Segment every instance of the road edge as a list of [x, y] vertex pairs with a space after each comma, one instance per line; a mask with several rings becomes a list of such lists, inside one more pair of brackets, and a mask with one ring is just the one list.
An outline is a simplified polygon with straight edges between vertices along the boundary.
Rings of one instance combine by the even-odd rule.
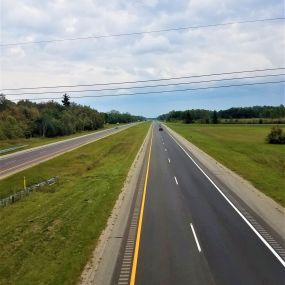
[[129, 216], [131, 212], [133, 199], [134, 199], [137, 186], [144, 163], [144, 159], [147, 151], [147, 147], [150, 139], [151, 131], [151, 126], [150, 126], [145, 138], [130, 168], [120, 194], [119, 195], [105, 228], [102, 232], [98, 240], [98, 242], [88, 262], [84, 268], [77, 284], [80, 285], [97, 285], [111, 284], [123, 240], [124, 234], [128, 226]]
[[[17, 151], [10, 154], [2, 155], [0, 156], [0, 160], [15, 156], [19, 154], [30, 152], [36, 149], [40, 149], [45, 147], [48, 146], [54, 145], [69, 141], [75, 140], [80, 138], [90, 136], [99, 133], [105, 132], [109, 130], [115, 129], [115, 127], [112, 128], [111, 128], [100, 130], [100, 129], [90, 133], [89, 134], [81, 135], [72, 138], [66, 139], [65, 139], [53, 142], [38, 146], [30, 148], [23, 150]], [[135, 123], [129, 123], [131, 124], [119, 125], [121, 126], [130, 125], [130, 126]]]
[[170, 134], [189, 151], [201, 166], [217, 181], [228, 189], [244, 203], [252, 212], [269, 226], [285, 241], [285, 209], [279, 204], [256, 188], [249, 182], [219, 162], [186, 139], [164, 124], [165, 127]]
[[[31, 161], [31, 163], [15, 169], [15, 171], [13, 171], [7, 174], [2, 175], [2, 177], [0, 174], [0, 180], [4, 179], [17, 173], [42, 163], [46, 161], [50, 160], [59, 156], [77, 149], [91, 143], [93, 143], [99, 140], [103, 139], [107, 137], [121, 132], [128, 129], [129, 128], [134, 126], [137, 124], [131, 124], [126, 127], [127, 128], [122, 128], [111, 133], [107, 133], [107, 134], [101, 137], [91, 141], [89, 141], [73, 148], [72, 149], [68, 149], [64, 151], [60, 151], [51, 156], [47, 156], [47, 157], [38, 161], [36, 158], [32, 163]], [[44, 148], [44, 147], [56, 144], [60, 144], [60, 143], [92, 135], [99, 133], [99, 132], [94, 132], [94, 133], [78, 137], [65, 140], [64, 141], [56, 142], [33, 148], [27, 150], [21, 151], [21, 154], [23, 153], [32, 151], [32, 150]], [[106, 129], [108, 130], [104, 130], [100, 131], [100, 133], [103, 132], [108, 131], [113, 129]], [[3, 157], [4, 156], [0, 157], [0, 162], [2, 158], [6, 158], [9, 156]], [[16, 155], [20, 154], [20, 152], [16, 152], [15, 155]], [[10, 155], [12, 156], [14, 153]]]

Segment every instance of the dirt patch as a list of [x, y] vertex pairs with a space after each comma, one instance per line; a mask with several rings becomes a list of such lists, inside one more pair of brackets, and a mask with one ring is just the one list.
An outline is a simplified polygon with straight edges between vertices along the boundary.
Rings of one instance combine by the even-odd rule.
[[49, 225], [47, 229], [48, 229], [49, 234], [50, 234], [52, 235], [55, 231], [59, 224], [60, 225], [62, 221], [61, 219], [57, 219], [55, 220], [50, 224], [52, 225]]

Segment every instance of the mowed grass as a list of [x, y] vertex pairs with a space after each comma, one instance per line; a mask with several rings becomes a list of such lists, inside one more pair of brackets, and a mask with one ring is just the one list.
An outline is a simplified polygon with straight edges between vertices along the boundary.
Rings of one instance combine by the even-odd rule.
[[51, 138], [39, 137], [27, 138], [29, 139], [23, 138], [2, 140], [0, 140], [0, 151], [6, 149], [16, 146], [24, 146], [24, 147], [11, 151], [4, 153], [0, 153], [0, 156], [27, 149], [34, 147], [41, 146], [47, 144], [64, 140], [77, 137], [84, 135], [89, 134], [114, 127], [117, 125], [113, 124], [105, 124], [104, 127], [95, 131], [84, 131], [76, 133], [71, 135], [61, 136]]
[[129, 169], [144, 139], [150, 124], [142, 123], [124, 131], [85, 146], [0, 181], [1, 192], [13, 185], [21, 187], [23, 175], [29, 181], [35, 181], [54, 176], [59, 175], [60, 179], [59, 183], [34, 193], [10, 206], [0, 209], [0, 284], [25, 284], [30, 285], [37, 284], [50, 284], [54, 285], [75, 284], [79, 277], [82, 270], [93, 250], [100, 234], [104, 227], [122, 187]]
[[[272, 198], [283, 206], [285, 206], [285, 145], [274, 145], [266, 143], [265, 139], [272, 126], [268, 125], [210, 125], [194, 124], [188, 125], [180, 123], [168, 123], [167, 125], [217, 160], [249, 181], [257, 188], [267, 195]], [[283, 130], [285, 131], [284, 125]]]

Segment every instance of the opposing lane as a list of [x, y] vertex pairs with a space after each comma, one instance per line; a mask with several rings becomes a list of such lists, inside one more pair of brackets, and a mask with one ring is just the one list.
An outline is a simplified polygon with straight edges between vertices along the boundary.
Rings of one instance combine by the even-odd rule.
[[[254, 284], [285, 284], [285, 272], [283, 266], [235, 211], [170, 136], [166, 131], [158, 132], [157, 124], [154, 129], [153, 146], [150, 167], [149, 178], [140, 245], [135, 284]], [[199, 252], [190, 224], [194, 226], [197, 238], [201, 246], [201, 252]]]
[[25, 168], [39, 163], [49, 159], [55, 156], [71, 150], [104, 137], [119, 132], [128, 128], [135, 124], [129, 124], [118, 127], [120, 128], [118, 129], [115, 128], [99, 131], [95, 133], [79, 137], [50, 144], [39, 147], [25, 151], [18, 152], [11, 155], [5, 156], [0, 157], [0, 179], [12, 174]]

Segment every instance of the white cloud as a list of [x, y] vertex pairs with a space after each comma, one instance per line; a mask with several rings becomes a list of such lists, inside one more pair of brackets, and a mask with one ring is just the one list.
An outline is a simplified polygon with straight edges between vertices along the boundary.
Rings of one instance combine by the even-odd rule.
[[148, 53], [155, 54], [160, 53], [171, 52], [171, 46], [167, 37], [160, 35], [152, 35], [146, 34], [136, 42], [135, 43], [131, 48], [132, 51], [139, 54], [144, 54]]
[[[14, 87], [80, 83], [128, 80], [217, 72], [277, 66], [284, 66], [284, 25], [281, 21], [239, 25], [164, 33], [147, 34], [138, 36], [120, 37], [33, 45], [17, 46], [2, 49], [1, 58], [1, 67], [2, 87]], [[128, 33], [138, 31], [165, 29], [173, 27], [207, 24], [247, 19], [274, 17], [279, 16], [283, 8], [282, 1], [248, 0], [193, 0], [189, 1], [151, 0], [146, 1], [104, 0], [84, 0], [80, 1], [72, 0], [37, 1], [33, 0], [11, 0], [2, 2], [2, 42], [15, 42], [77, 37], [106, 34]]]
[[20, 47], [11, 47], [9, 50], [9, 54], [14, 57], [24, 57], [25, 55], [25, 54], [24, 50]]

